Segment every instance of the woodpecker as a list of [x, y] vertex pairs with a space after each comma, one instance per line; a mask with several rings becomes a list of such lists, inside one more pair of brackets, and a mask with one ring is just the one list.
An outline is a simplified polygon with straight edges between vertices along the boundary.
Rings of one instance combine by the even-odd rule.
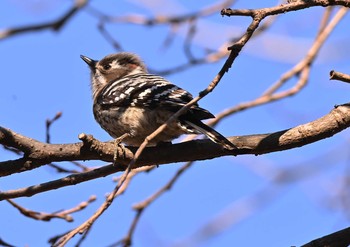
[[[140, 146], [144, 139], [165, 122], [176, 112], [193, 99], [193, 96], [185, 90], [173, 84], [162, 77], [157, 75], [149, 74], [145, 65], [139, 57], [132, 53], [122, 52], [109, 55], [98, 61], [83, 55], [80, 56], [88, 65], [91, 71], [91, 84], [93, 100], [93, 113], [96, 120], [103, 129], [113, 138], [117, 138], [127, 133], [127, 137], [123, 139], [124, 143], [131, 146]], [[205, 119], [214, 118], [213, 114], [194, 103], [187, 112], [181, 115], [156, 137], [150, 141], [149, 146], [155, 146], [159, 144], [169, 142], [183, 134], [204, 134], [211, 140], [226, 149], [231, 150], [236, 148], [232, 143], [219, 133], [201, 121]]]

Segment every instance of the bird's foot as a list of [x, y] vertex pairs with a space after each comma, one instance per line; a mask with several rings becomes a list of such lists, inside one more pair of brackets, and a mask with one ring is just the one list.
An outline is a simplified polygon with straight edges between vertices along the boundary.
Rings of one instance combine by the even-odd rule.
[[[113, 161], [113, 165], [115, 165], [119, 157], [124, 158], [125, 158], [126, 154], [125, 147], [123, 143], [122, 142], [124, 138], [131, 136], [127, 133], [126, 133], [121, 136], [117, 138], [114, 139], [114, 147], [115, 145], [114, 152]], [[118, 149], [119, 147], [121, 150], [121, 152], [119, 154]]]

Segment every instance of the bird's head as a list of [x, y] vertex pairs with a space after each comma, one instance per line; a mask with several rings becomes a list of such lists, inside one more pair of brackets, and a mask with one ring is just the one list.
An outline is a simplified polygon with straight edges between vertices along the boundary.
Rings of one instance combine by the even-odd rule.
[[122, 53], [111, 54], [98, 61], [83, 55], [80, 57], [88, 64], [91, 71], [92, 87], [94, 94], [105, 85], [109, 83], [117, 80], [129, 75], [141, 73], [147, 73], [146, 66], [138, 56], [132, 53], [124, 52], [120, 52]]

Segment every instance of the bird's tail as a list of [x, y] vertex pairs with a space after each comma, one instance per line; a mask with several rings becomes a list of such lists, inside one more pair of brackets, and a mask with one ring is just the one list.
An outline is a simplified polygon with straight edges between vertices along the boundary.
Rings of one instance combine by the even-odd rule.
[[211, 140], [216, 143], [221, 145], [226, 149], [230, 150], [237, 149], [237, 147], [226, 138], [216, 131], [199, 120], [192, 120], [191, 118], [191, 121], [187, 120], [183, 120], [186, 124], [190, 126], [194, 129], [205, 135]]

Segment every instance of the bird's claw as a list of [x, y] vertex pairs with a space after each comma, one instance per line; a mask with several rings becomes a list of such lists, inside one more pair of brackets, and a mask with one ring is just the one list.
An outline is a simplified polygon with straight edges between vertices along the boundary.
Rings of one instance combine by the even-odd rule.
[[[114, 152], [113, 161], [113, 165], [115, 165], [119, 157], [125, 158], [126, 154], [125, 147], [123, 143], [122, 142], [126, 137], [131, 136], [127, 133], [126, 133], [121, 136], [117, 138], [114, 139], [114, 147], [115, 145]], [[121, 150], [121, 155], [119, 154], [118, 149], [119, 147]]]

